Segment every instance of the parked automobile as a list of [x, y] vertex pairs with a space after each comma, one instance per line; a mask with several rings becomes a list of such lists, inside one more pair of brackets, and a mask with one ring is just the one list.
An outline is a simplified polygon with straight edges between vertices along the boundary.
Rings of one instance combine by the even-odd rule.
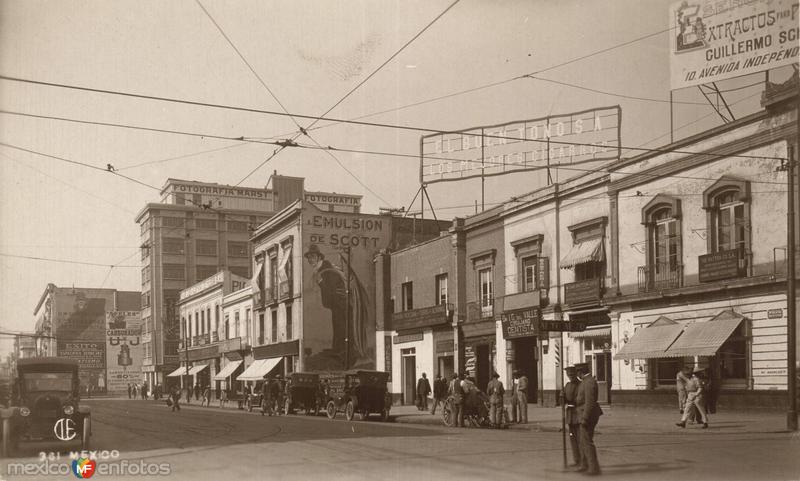
[[91, 435], [91, 419], [89, 407], [79, 405], [80, 397], [80, 386], [78, 374], [78, 364], [76, 360], [52, 357], [18, 359], [16, 366], [16, 373], [12, 373], [12, 394], [8, 406], [0, 409], [0, 419], [2, 419], [2, 441], [0, 445], [0, 453], [5, 457], [11, 456], [19, 445], [29, 442], [48, 442], [75, 445], [79, 444], [81, 449], [88, 449]]
[[284, 414], [290, 414], [297, 409], [303, 409], [306, 414], [311, 414], [318, 415], [321, 406], [325, 406], [325, 400], [321, 398], [319, 384], [319, 374], [311, 373], [295, 372], [289, 375], [287, 382]]
[[389, 373], [380, 371], [357, 370], [338, 373], [332, 373], [326, 376], [329, 382], [329, 392], [327, 396], [326, 411], [329, 418], [334, 419], [338, 411], [344, 411], [347, 420], [353, 420], [355, 413], [359, 413], [361, 420], [366, 420], [371, 413], [380, 414], [382, 420], [386, 422], [389, 418], [389, 413], [391, 406], [391, 398], [387, 388]]

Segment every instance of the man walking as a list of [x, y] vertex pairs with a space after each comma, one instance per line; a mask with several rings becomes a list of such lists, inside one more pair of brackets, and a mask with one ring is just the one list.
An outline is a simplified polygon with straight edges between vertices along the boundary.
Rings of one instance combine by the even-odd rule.
[[464, 415], [463, 411], [464, 393], [461, 382], [465, 376], [454, 373], [452, 379], [449, 389], [449, 393], [453, 398], [453, 403], [451, 415], [454, 427], [464, 427]]
[[194, 392], [195, 400], [199, 400], [200, 399], [201, 389], [199, 382], [195, 384], [194, 388]]
[[142, 385], [141, 392], [141, 396], [143, 400], [147, 400], [148, 398], [148, 386], [147, 382], [144, 382]]
[[490, 409], [489, 414], [490, 422], [494, 428], [499, 427], [502, 420], [503, 399], [504, 391], [503, 383], [499, 379], [499, 374], [495, 371], [492, 375], [492, 380], [489, 381], [486, 391], [489, 397], [490, 405]]
[[687, 419], [689, 418], [689, 414], [693, 407], [698, 412], [703, 429], [708, 428], [708, 419], [705, 407], [706, 402], [705, 397], [705, 382], [700, 377], [704, 371], [703, 369], [695, 369], [690, 380], [687, 384], [687, 398], [682, 419], [676, 425], [685, 429]]
[[571, 448], [575, 466], [581, 465], [581, 454], [578, 441], [580, 428], [580, 419], [576, 411], [577, 394], [580, 384], [580, 382], [577, 377], [575, 366], [570, 366], [565, 369], [569, 382], [564, 386], [563, 395], [565, 406], [565, 421], [568, 427]]
[[172, 412], [180, 411], [180, 403], [181, 391], [179, 386], [175, 385], [172, 389], [170, 394], [171, 402], [171, 408]]
[[435, 416], [436, 409], [440, 402], [443, 406], [447, 395], [447, 383], [441, 374], [438, 374], [433, 386], [433, 406], [431, 410], [431, 414]]
[[527, 394], [529, 381], [526, 375], [521, 371], [517, 371], [518, 378], [518, 382], [516, 385], [516, 394], [515, 392], [519, 413], [518, 422], [522, 424], [527, 424], [528, 420], [528, 399]]
[[431, 392], [431, 387], [425, 373], [423, 371], [422, 376], [418, 381], [417, 386], [417, 406], [419, 411], [427, 410], [427, 397]]
[[132, 387], [130, 383], [128, 383], [127, 386], [127, 390], [128, 398], [131, 399], [132, 397]]
[[595, 445], [593, 441], [595, 428], [603, 412], [598, 403], [598, 387], [596, 379], [591, 375], [589, 365], [585, 363], [575, 364], [576, 371], [581, 381], [577, 391], [576, 402], [577, 413], [580, 421], [579, 438], [579, 443], [581, 454], [581, 465], [578, 471], [584, 471], [589, 475], [600, 475], [600, 468]]

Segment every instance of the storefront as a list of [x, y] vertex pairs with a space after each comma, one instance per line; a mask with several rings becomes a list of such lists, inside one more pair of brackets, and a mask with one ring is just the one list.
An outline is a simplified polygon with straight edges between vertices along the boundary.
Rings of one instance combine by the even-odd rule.
[[496, 323], [493, 318], [475, 322], [467, 322], [460, 326], [461, 343], [464, 347], [464, 370], [466, 375], [474, 378], [479, 388], [485, 389], [491, 377], [492, 373], [497, 371]]
[[[498, 300], [498, 306], [501, 310], [502, 335], [505, 343], [505, 359], [508, 373], [512, 374], [518, 371], [526, 376], [529, 382], [529, 387], [527, 392], [528, 402], [534, 403], [538, 402], [539, 368], [539, 356], [537, 322], [541, 319], [540, 298], [538, 290], [533, 290], [509, 295]], [[513, 379], [506, 379], [507, 385], [511, 386]]]

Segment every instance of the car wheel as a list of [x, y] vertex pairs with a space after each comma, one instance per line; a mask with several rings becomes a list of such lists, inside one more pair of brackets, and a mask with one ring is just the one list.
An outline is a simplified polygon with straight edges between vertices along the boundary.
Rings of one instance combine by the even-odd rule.
[[352, 421], [354, 417], [355, 413], [355, 406], [352, 400], [349, 400], [346, 405], [345, 408], [345, 416], [348, 421]]
[[327, 417], [330, 419], [334, 419], [336, 415], [336, 407], [334, 401], [333, 402], [332, 400], [327, 403], [326, 410]]
[[452, 399], [448, 399], [443, 403], [442, 412], [442, 417], [443, 421], [446, 426], [453, 427], [456, 421], [453, 417], [452, 409], [453, 405]]
[[87, 450], [90, 448], [91, 426], [91, 419], [88, 415], [83, 418], [83, 429], [82, 436], [81, 440], [82, 450]]
[[8, 458], [12, 456], [11, 428], [10, 419], [6, 418], [7, 419], [3, 419], [2, 426], [2, 446], [0, 446], [0, 452], [3, 458]]

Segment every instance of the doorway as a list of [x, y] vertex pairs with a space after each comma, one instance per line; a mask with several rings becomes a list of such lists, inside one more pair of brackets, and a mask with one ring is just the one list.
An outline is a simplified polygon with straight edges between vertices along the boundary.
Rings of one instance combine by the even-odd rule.
[[538, 370], [537, 341], [537, 337], [525, 337], [513, 340], [514, 358], [514, 370], [520, 370], [528, 379], [528, 384], [527, 395], [529, 403], [538, 403]]
[[475, 372], [477, 386], [481, 389], [485, 389], [490, 379], [492, 367], [491, 360], [491, 345], [487, 344], [480, 344], [475, 347], [476, 359], [476, 374]]
[[450, 380], [455, 370], [454, 365], [454, 356], [440, 356], [438, 359], [438, 369], [437, 374], [442, 375], [445, 379]]
[[594, 353], [594, 362], [595, 376], [597, 380], [598, 388], [598, 403], [610, 403], [611, 371], [611, 356], [609, 352]]
[[409, 349], [403, 349], [401, 352], [402, 361], [401, 368], [401, 372], [403, 391], [402, 393], [404, 405], [414, 405], [416, 397], [415, 389], [416, 387], [416, 363], [415, 348], [411, 348]]

